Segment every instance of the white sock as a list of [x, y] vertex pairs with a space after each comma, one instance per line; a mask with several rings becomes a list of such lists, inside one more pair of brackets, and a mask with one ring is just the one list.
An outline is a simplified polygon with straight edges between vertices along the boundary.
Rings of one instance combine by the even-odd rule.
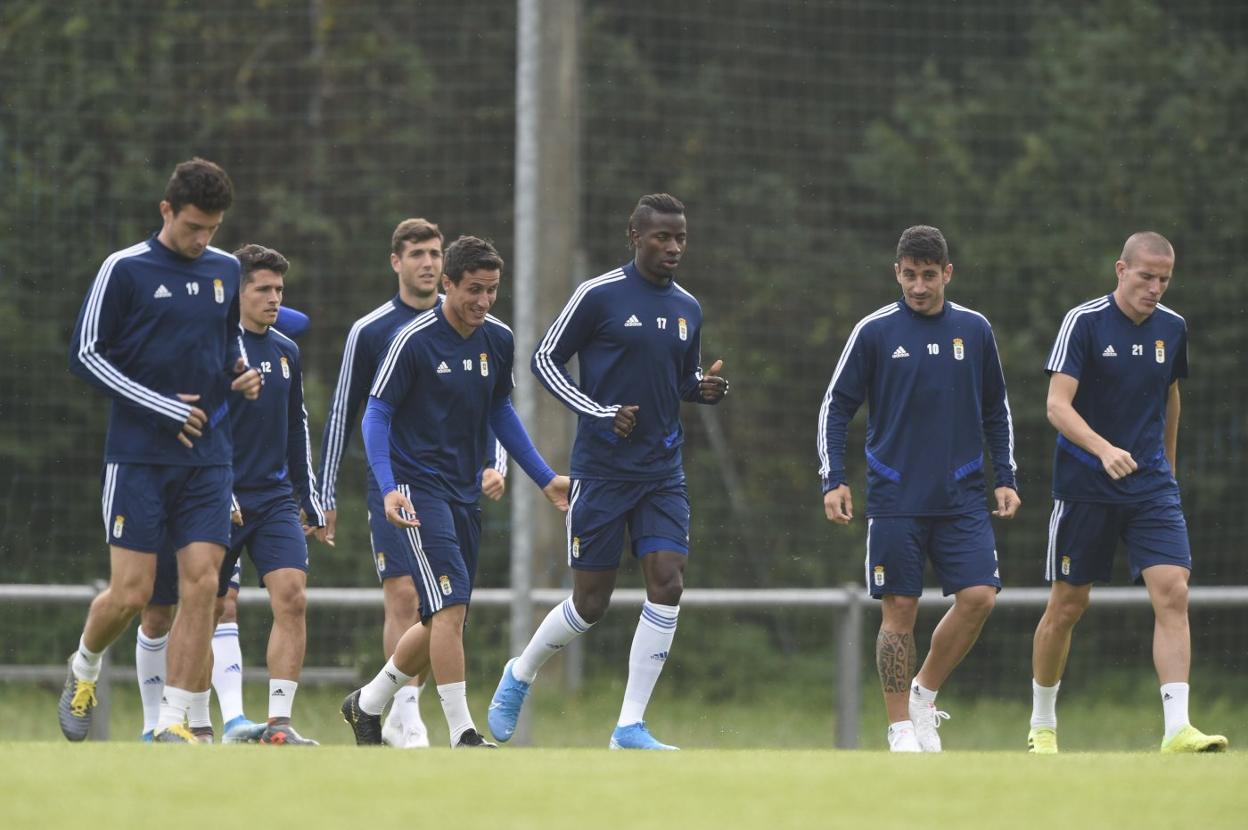
[[890, 735], [898, 730], [907, 728], [913, 731], [914, 729], [914, 725], [912, 721], [908, 719], [895, 722], [889, 724], [888, 731]]
[[89, 650], [85, 644], [85, 639], [80, 638], [79, 646], [74, 656], [72, 664], [72, 670], [75, 677], [80, 680], [94, 682], [98, 680], [101, 668], [102, 652], [94, 652]]
[[213, 654], [212, 685], [216, 691], [223, 724], [226, 723], [244, 714], [242, 686], [243, 682], [242, 659], [239, 637], [238, 623], [221, 623], [216, 628], [213, 636], [212, 645]]
[[660, 605], [646, 601], [643, 606], [640, 618], [630, 651], [628, 679], [622, 707], [617, 725], [624, 726], [644, 720], [645, 710], [667, 658], [674, 638], [680, 606]]
[[206, 690], [201, 692], [190, 692], [191, 698], [187, 713], [188, 726], [192, 728], [211, 727], [210, 706], [211, 690]]
[[466, 680], [455, 683], [441, 684], [436, 687], [447, 722], [450, 734], [450, 745], [454, 747], [463, 733], [469, 729], [475, 729], [475, 725], [470, 714], [466, 697]]
[[191, 705], [193, 693], [189, 691], [166, 685], [162, 697], [157, 725], [157, 731], [176, 725], [184, 723]]
[[423, 723], [420, 713], [419, 702], [420, 694], [423, 689], [423, 685], [417, 686], [409, 684], [400, 688], [394, 695], [390, 716], [397, 719], [404, 725]]
[[1058, 691], [1060, 687], [1060, 680], [1054, 685], [1050, 687], [1042, 686], [1033, 679], [1032, 685], [1033, 691], [1033, 708], [1030, 724], [1031, 728], [1046, 727], [1055, 729], [1057, 724], [1055, 708]]
[[297, 681], [278, 679], [270, 679], [269, 686], [268, 718], [271, 720], [275, 718], [290, 718], [298, 685]]
[[380, 715], [385, 707], [386, 701], [393, 697], [396, 691], [401, 687], [407, 684], [412, 677], [401, 672], [395, 665], [393, 657], [391, 657], [380, 672], [367, 684], [362, 688], [359, 704], [362, 711], [372, 715]]
[[1162, 699], [1165, 728], [1164, 738], [1168, 739], [1185, 727], [1189, 725], [1188, 701], [1190, 688], [1188, 683], [1167, 683], [1160, 687]]
[[575, 609], [570, 596], [548, 613], [521, 654], [512, 665], [512, 672], [516, 679], [526, 683], [532, 683], [542, 665], [574, 639], [589, 630], [593, 624], [582, 619]]
[[155, 638], [148, 638], [140, 628], [136, 639], [135, 664], [143, 712], [143, 733], [155, 730], [158, 721], [162, 694], [165, 681], [168, 634]]
[[916, 680], [911, 685], [910, 698], [913, 700], [926, 703], [934, 703], [938, 694], [938, 690], [930, 690], [920, 685]]

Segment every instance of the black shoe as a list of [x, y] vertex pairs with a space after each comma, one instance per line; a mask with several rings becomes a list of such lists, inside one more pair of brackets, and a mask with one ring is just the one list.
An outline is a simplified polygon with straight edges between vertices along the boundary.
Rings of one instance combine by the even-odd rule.
[[382, 745], [381, 715], [372, 715], [360, 710], [359, 703], [362, 690], [356, 690], [345, 698], [341, 707], [341, 713], [345, 722], [351, 727], [355, 737], [357, 745]]
[[274, 745], [299, 745], [318, 746], [319, 742], [302, 736], [288, 722], [282, 723], [268, 723], [258, 739], [259, 744]]
[[462, 733], [454, 748], [498, 748], [496, 744], [486, 740], [482, 735], [473, 728], [470, 728]]

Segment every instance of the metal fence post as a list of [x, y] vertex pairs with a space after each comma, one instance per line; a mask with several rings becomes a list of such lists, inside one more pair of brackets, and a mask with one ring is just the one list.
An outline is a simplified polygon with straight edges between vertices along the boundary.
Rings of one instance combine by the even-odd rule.
[[837, 659], [836, 747], [842, 749], [854, 749], [858, 747], [862, 679], [861, 650], [864, 612], [860, 585], [849, 582], [844, 588], [846, 599], [845, 609], [840, 625]]
[[[89, 737], [92, 741], [109, 741], [110, 731], [111, 703], [111, 670], [108, 649], [105, 649], [101, 657], [100, 666], [100, 673], [97, 681], [96, 690], [97, 703], [92, 718]], [[97, 596], [108, 588], [108, 583], [98, 579], [93, 585], [94, 591]]]

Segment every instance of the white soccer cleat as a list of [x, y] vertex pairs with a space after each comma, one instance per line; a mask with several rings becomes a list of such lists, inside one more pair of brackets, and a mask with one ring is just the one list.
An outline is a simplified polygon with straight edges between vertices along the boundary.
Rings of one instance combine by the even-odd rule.
[[941, 740], [937, 731], [941, 722], [950, 718], [948, 713], [938, 710], [933, 702], [925, 702], [912, 697], [909, 700], [909, 713], [920, 748], [925, 752], [942, 752]]
[[889, 725], [887, 734], [890, 752], [911, 752], [918, 753], [923, 751], [916, 734], [915, 727], [913, 723], [908, 720]]

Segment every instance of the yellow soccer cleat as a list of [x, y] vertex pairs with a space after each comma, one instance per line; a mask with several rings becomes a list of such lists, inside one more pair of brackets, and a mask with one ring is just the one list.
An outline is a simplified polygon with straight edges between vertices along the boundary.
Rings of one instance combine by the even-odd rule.
[[196, 744], [200, 743], [199, 739], [191, 731], [185, 724], [175, 724], [155, 732], [153, 738], [153, 743], [169, 743]]
[[1187, 753], [1222, 752], [1226, 750], [1229, 742], [1225, 736], [1217, 735], [1206, 735], [1193, 726], [1189, 724], [1167, 740], [1163, 740], [1160, 752], [1165, 753]]
[[1058, 754], [1058, 748], [1055, 728], [1049, 727], [1037, 727], [1031, 729], [1028, 736], [1028, 752], [1034, 754]]

